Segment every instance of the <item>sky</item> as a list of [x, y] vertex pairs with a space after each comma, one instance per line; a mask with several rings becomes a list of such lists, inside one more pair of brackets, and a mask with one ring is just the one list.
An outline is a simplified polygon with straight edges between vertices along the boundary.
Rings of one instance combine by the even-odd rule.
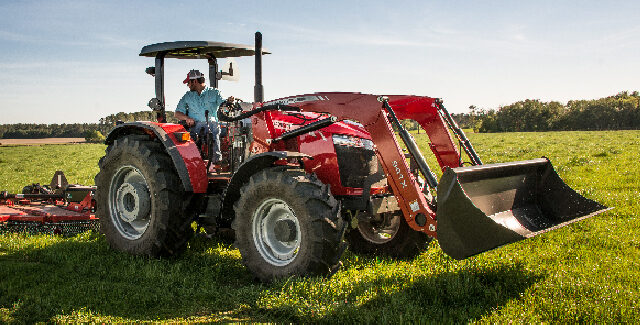
[[[252, 45], [255, 31], [263, 32], [263, 46], [274, 54], [263, 57], [263, 81], [266, 100], [325, 91], [346, 91], [385, 95], [408, 94], [442, 98], [450, 112], [466, 112], [471, 104], [484, 109], [493, 109], [524, 99], [565, 102], [572, 99], [593, 99], [612, 95], [624, 90], [640, 90], [640, 1], [387, 1], [222, 1], [55, 1], [18, 1], [0, 0], [0, 123], [97, 123], [100, 118], [114, 113], [148, 110], [147, 103], [154, 96], [154, 80], [143, 71], [154, 64], [153, 59], [138, 56], [142, 47], [154, 43], [183, 40], [217, 41]], [[167, 109], [171, 111], [188, 88], [181, 82], [189, 69], [207, 70], [205, 60], [167, 60], [165, 81]], [[236, 59], [239, 82], [221, 81], [219, 87], [224, 97], [231, 96], [249, 101], [253, 98], [253, 58]]]

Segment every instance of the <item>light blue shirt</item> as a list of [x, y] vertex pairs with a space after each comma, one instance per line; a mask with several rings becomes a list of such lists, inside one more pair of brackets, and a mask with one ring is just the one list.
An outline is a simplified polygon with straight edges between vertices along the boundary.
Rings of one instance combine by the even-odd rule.
[[205, 111], [208, 111], [210, 121], [218, 122], [217, 113], [218, 109], [223, 100], [218, 89], [207, 87], [199, 95], [197, 91], [187, 91], [185, 95], [180, 100], [175, 110], [182, 113], [192, 118], [196, 121], [203, 122], [205, 121]]

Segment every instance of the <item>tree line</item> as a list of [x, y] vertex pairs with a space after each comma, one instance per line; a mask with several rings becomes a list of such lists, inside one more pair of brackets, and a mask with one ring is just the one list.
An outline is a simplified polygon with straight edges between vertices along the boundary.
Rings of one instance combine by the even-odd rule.
[[[119, 112], [100, 119], [99, 120], [100, 131], [108, 132], [119, 121], [125, 122], [140, 121], [155, 121], [157, 120], [155, 111], [140, 111], [138, 112], [129, 113]], [[166, 115], [167, 121], [173, 123], [177, 123], [177, 120], [174, 116], [174, 111], [165, 111]]]
[[615, 95], [593, 100], [571, 100], [565, 105], [555, 101], [545, 102], [535, 99], [529, 99], [501, 107], [496, 110], [480, 110], [474, 107], [470, 107], [472, 118], [472, 127], [480, 132], [507, 132], [530, 131], [588, 130], [607, 130], [640, 129], [640, 94], [636, 91], [630, 92], [624, 91]]
[[[545, 102], [535, 99], [528, 99], [494, 109], [481, 109], [474, 106], [469, 107], [469, 113], [452, 114], [454, 119], [462, 128], [471, 128], [480, 132], [554, 131], [559, 130], [601, 130], [640, 129], [640, 95], [638, 91], [629, 92], [624, 91], [615, 95], [593, 100], [571, 100], [565, 105], [556, 101]], [[130, 113], [121, 112], [100, 118], [98, 123], [38, 124], [32, 123], [0, 124], [0, 139], [17, 138], [25, 139], [42, 138], [84, 138], [96, 140], [100, 140], [116, 125], [117, 121], [129, 122], [134, 121], [156, 121], [156, 113], [150, 110]], [[417, 122], [410, 120], [405, 120], [401, 122], [408, 130], [419, 130]], [[172, 111], [166, 111], [167, 120], [173, 123], [177, 122]]]
[[[74, 123], [52, 124], [19, 123], [15, 124], [0, 124], [0, 139], [26, 139], [49, 138], [86, 138], [99, 137], [98, 133], [101, 134], [108, 134], [118, 121], [128, 122], [135, 121], [156, 121], [156, 114], [152, 111], [141, 111], [139, 112], [127, 113], [121, 112], [104, 117], [99, 119], [99, 123]], [[166, 111], [167, 120], [171, 122], [177, 122], [172, 111]]]
[[84, 137], [86, 133], [98, 129], [98, 125], [94, 123], [80, 123], [46, 124], [22, 123], [16, 124], [0, 124], [0, 138], [9, 139], [26, 139], [49, 138], [79, 138]]

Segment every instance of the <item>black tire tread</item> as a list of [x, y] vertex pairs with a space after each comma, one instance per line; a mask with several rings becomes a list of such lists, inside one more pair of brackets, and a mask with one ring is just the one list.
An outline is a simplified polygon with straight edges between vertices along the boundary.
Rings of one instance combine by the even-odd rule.
[[[345, 224], [340, 215], [340, 203], [330, 194], [328, 186], [320, 182], [315, 175], [311, 175], [300, 171], [273, 168], [259, 172], [251, 177], [248, 183], [242, 187], [240, 199], [234, 204], [235, 217], [232, 223], [232, 227], [236, 234], [235, 246], [241, 251], [243, 264], [248, 267], [257, 278], [262, 281], [268, 281], [289, 276], [328, 275], [336, 271], [339, 267], [339, 260], [346, 246], [343, 242]], [[248, 210], [251, 202], [266, 188], [280, 188], [272, 193], [295, 193], [295, 197], [288, 199], [297, 201], [304, 206], [304, 211], [295, 211], [301, 223], [308, 218], [309, 232], [309, 239], [301, 244], [301, 248], [296, 259], [290, 264], [283, 267], [274, 266], [265, 261], [255, 248], [251, 232], [251, 225], [252, 211]], [[302, 245], [307, 245], [305, 250], [310, 254], [303, 253]]]
[[[137, 255], [144, 255], [155, 257], [179, 255], [186, 249], [188, 240], [192, 237], [193, 233], [191, 226], [194, 216], [191, 200], [193, 194], [184, 192], [172, 161], [161, 143], [147, 140], [139, 135], [132, 135], [116, 139], [105, 151], [105, 156], [101, 158], [99, 162], [100, 172], [96, 175], [95, 180], [97, 186], [96, 197], [97, 206], [96, 214], [100, 220], [102, 230], [105, 234], [110, 245], [115, 249]], [[142, 238], [134, 241], [123, 238], [111, 224], [107, 203], [111, 178], [115, 169], [127, 160], [127, 156], [134, 157], [141, 166], [135, 166], [142, 170], [146, 177], [154, 177], [147, 180], [151, 192], [156, 193], [152, 197], [152, 210], [151, 223]]]

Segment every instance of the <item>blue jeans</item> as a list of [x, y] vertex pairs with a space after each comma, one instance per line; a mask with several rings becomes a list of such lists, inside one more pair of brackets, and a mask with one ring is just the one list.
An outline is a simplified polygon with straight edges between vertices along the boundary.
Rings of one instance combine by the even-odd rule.
[[213, 136], [213, 154], [211, 158], [212, 162], [219, 162], [222, 158], [220, 151], [220, 139], [219, 137], [220, 133], [220, 129], [217, 122], [212, 121], [208, 123], [204, 121], [196, 121], [193, 127], [189, 128], [189, 131], [192, 139], [196, 139], [200, 129], [204, 128], [204, 132], [205, 140], [208, 133], [211, 133]]

